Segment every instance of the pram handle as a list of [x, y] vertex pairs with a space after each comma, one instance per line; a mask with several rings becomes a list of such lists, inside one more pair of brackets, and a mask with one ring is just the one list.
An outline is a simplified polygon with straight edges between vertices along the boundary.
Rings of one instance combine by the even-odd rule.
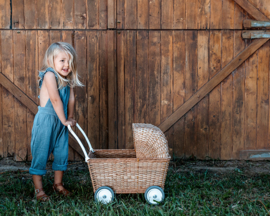
[[[87, 153], [82, 143], [79, 138], [72, 129], [70, 125], [67, 126], [70, 132], [78, 142], [84, 154], [85, 158], [85, 162], [86, 162], [91, 158], [89, 158]], [[88, 138], [82, 129], [79, 125], [80, 124], [76, 123], [77, 128], [79, 129], [84, 136], [88, 144], [89, 148], [90, 151], [93, 152], [94, 152], [94, 151], [92, 147]]]

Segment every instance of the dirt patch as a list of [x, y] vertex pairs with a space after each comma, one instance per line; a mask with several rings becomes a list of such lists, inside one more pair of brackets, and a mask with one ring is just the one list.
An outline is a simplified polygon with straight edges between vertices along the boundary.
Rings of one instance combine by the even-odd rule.
[[[170, 162], [170, 166], [176, 168], [178, 172], [210, 172], [224, 174], [232, 172], [240, 172], [246, 175], [265, 174], [270, 174], [270, 161], [243, 161], [235, 160], [231, 161], [209, 160], [184, 160], [179, 159]], [[11, 171], [28, 171], [31, 165], [31, 162], [17, 162], [12, 159], [12, 157], [8, 157], [0, 160], [0, 173]], [[76, 162], [69, 162], [68, 166], [68, 170], [77, 170], [88, 169], [87, 164], [83, 161]], [[52, 163], [53, 162], [49, 161], [46, 168], [48, 172], [52, 172]]]

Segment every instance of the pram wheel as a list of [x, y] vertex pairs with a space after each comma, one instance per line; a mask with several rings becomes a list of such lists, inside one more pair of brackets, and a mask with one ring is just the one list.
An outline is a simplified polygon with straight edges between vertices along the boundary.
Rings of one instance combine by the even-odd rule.
[[156, 205], [163, 201], [165, 197], [165, 195], [163, 189], [157, 186], [151, 186], [146, 190], [144, 195], [147, 202], [152, 205]]
[[112, 189], [111, 188], [106, 186], [101, 186], [103, 187], [100, 187], [96, 190], [95, 195], [94, 197], [97, 202], [100, 202], [104, 204], [107, 204], [113, 201], [114, 197], [114, 193]]

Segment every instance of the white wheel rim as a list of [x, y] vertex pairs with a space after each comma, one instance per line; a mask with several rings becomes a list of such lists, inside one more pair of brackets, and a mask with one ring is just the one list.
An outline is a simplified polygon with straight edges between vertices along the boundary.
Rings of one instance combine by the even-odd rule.
[[149, 190], [147, 194], [147, 198], [150, 203], [153, 204], [157, 204], [157, 202], [161, 202], [163, 197], [163, 196], [162, 192], [158, 189], [154, 188], [154, 189]]
[[106, 204], [112, 201], [112, 193], [107, 189], [102, 189], [98, 191], [97, 196], [97, 200], [103, 203], [104, 204]]

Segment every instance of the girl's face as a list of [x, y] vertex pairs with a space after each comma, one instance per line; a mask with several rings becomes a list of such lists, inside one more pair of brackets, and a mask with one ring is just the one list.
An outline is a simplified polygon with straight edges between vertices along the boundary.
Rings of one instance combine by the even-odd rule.
[[54, 67], [57, 72], [63, 77], [66, 77], [71, 71], [70, 67], [69, 66], [69, 59], [70, 59], [69, 55], [62, 51], [63, 52], [59, 52], [57, 56], [54, 59]]

